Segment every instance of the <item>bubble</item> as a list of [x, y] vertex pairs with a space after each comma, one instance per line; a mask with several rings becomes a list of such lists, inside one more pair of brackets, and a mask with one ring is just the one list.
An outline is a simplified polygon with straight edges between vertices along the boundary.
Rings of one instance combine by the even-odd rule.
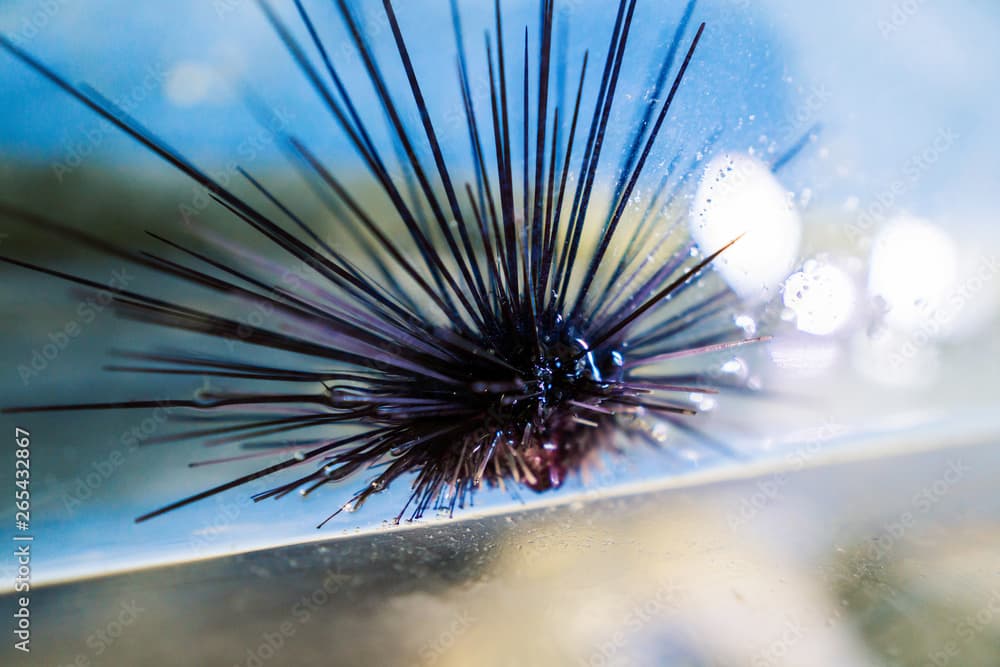
[[715, 408], [717, 403], [715, 398], [713, 396], [701, 393], [691, 393], [689, 396], [689, 400], [702, 412], [710, 412]]
[[202, 63], [187, 61], [182, 61], [173, 66], [167, 74], [164, 86], [165, 97], [173, 104], [179, 107], [191, 107], [202, 103], [216, 94], [220, 86], [219, 78], [216, 72], [210, 67]]
[[928, 221], [910, 216], [900, 216], [890, 221], [880, 229], [873, 243], [870, 262], [869, 289], [871, 295], [883, 299], [886, 307], [885, 322], [898, 331], [913, 331], [921, 328], [925, 323], [935, 320], [937, 311], [944, 307], [957, 282], [959, 258], [956, 243], [946, 232]]
[[664, 443], [668, 440], [669, 434], [669, 430], [665, 424], [661, 423], [656, 423], [651, 430], [651, 435], [658, 443]]
[[703, 252], [712, 253], [743, 234], [735, 244], [724, 252], [712, 265], [737, 294], [750, 301], [765, 301], [771, 298], [791, 270], [798, 255], [801, 232], [800, 218], [791, 195], [777, 180], [767, 165], [759, 160], [744, 154], [724, 154], [710, 161], [703, 174], [691, 208], [691, 234]]
[[857, 298], [855, 284], [847, 273], [835, 265], [809, 260], [804, 266], [802, 271], [792, 274], [785, 282], [783, 297], [784, 306], [793, 313], [796, 325], [799, 330], [814, 335], [829, 335], [841, 330], [850, 319], [855, 310]]
[[734, 323], [737, 327], [741, 328], [746, 336], [752, 336], [756, 334], [757, 330], [757, 322], [752, 316], [745, 314], [740, 314], [734, 317]]
[[740, 380], [745, 379], [749, 371], [746, 362], [740, 357], [735, 357], [724, 362], [720, 368], [720, 373], [733, 376]]

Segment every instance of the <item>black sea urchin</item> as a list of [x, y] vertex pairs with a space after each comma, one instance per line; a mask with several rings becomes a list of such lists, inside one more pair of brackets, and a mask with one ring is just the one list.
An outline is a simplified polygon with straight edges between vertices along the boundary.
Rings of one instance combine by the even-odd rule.
[[[187, 301], [118, 289], [113, 300], [119, 314], [139, 321], [300, 355], [301, 369], [191, 353], [136, 353], [128, 356], [144, 365], [118, 366], [114, 370], [233, 378], [261, 384], [299, 383], [296, 392], [206, 393], [194, 400], [136, 401], [15, 408], [19, 411], [172, 407], [211, 412], [226, 424], [180, 434], [234, 443], [304, 429], [327, 431], [308, 446], [286, 443], [265, 453], [285, 453], [288, 459], [144, 515], [141, 521], [282, 470], [319, 465], [256, 498], [308, 492], [362, 470], [377, 468], [376, 476], [343, 507], [356, 507], [401, 476], [414, 473], [412, 493], [400, 516], [463, 506], [478, 485], [520, 484], [540, 492], [557, 486], [603, 451], [615, 451], [618, 433], [649, 435], [622, 416], [651, 413], [682, 428], [695, 412], [687, 394], [717, 391], [713, 378], [661, 366], [676, 359], [756, 341], [731, 322], [736, 296], [720, 282], [709, 290], [702, 271], [729, 246], [699, 250], [686, 235], [683, 212], [670, 204], [684, 189], [687, 175], [662, 182], [643, 213], [635, 210], [633, 195], [706, 27], [690, 25], [695, 2], [689, 2], [669, 46], [655, 56], [657, 76], [620, 150], [604, 150], [637, 1], [620, 0], [592, 100], [587, 98], [590, 57], [582, 53], [567, 101], [550, 92], [553, 66], [574, 68], [565, 53], [554, 56], [554, 2], [541, 0], [536, 54], [524, 31], [523, 68], [512, 69], [499, 0], [495, 4], [495, 31], [486, 37], [488, 110], [474, 104], [460, 16], [451, 2], [465, 130], [448, 140], [466, 142], [473, 158], [468, 182], [450, 168], [391, 0], [382, 3], [408, 91], [391, 91], [372, 45], [346, 0], [335, 2], [391, 130], [391, 148], [399, 158], [402, 176], [389, 169], [366, 114], [359, 109], [303, 4], [294, 4], [309, 39], [301, 42], [265, 1], [260, 4], [270, 23], [391, 206], [391, 216], [373, 212], [328, 162], [283, 128], [280, 141], [315, 191], [337, 212], [331, 242], [260, 181], [240, 170], [273, 216], [187, 160], [120, 108], [90, 88], [74, 86], [8, 39], [1, 42], [10, 53], [191, 178], [234, 217], [268, 239], [285, 258], [282, 264], [232, 240], [201, 232], [198, 248], [153, 234], [162, 252], [137, 252], [33, 215], [5, 208], [4, 213], [117, 257], [214, 292], [222, 304], [257, 304], [278, 315], [276, 327], [253, 326]], [[103, 284], [8, 257], [3, 260], [98, 290]], [[620, 164], [609, 187], [595, 188], [598, 165], [609, 157]], [[347, 257], [337, 235], [349, 236], [360, 250]], [[406, 122], [402, 98], [417, 109], [417, 122]]]

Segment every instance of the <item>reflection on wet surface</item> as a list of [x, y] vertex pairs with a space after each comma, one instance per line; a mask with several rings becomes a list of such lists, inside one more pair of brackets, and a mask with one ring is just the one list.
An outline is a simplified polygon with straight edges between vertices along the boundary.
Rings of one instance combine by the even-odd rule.
[[988, 664], [1000, 635], [999, 499], [991, 492], [1000, 464], [994, 448], [979, 444], [816, 468], [771, 471], [748, 479], [613, 498], [586, 499], [560, 506], [384, 531], [43, 588], [33, 594], [37, 659], [49, 664], [218, 664], [497, 665], [518, 664], [768, 664]]

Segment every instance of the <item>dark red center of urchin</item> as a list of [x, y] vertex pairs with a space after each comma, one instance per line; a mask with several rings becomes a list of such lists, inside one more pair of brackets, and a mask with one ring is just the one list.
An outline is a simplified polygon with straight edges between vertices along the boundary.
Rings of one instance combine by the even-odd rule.
[[[492, 340], [486, 356], [471, 351], [462, 362], [465, 367], [465, 389], [457, 389], [453, 384], [424, 381], [411, 386], [415, 410], [394, 406], [378, 412], [376, 421], [395, 424], [429, 436], [419, 458], [423, 473], [453, 486], [501, 485], [507, 479], [541, 492], [561, 485], [570, 471], [579, 470], [586, 460], [608, 443], [609, 427], [614, 419], [614, 411], [602, 404], [611, 401], [621, 407], [624, 361], [622, 352], [609, 344], [592, 351], [584, 338], [568, 327], [549, 334], [527, 335], [515, 333]], [[429, 413], [423, 410], [423, 400], [442, 407]]]
[[551, 393], [541, 402], [540, 409], [546, 416], [547, 428], [546, 437], [540, 446], [529, 446], [525, 451], [526, 459], [538, 477], [534, 482], [528, 481], [527, 485], [537, 491], [560, 486], [567, 471], [581, 468], [585, 459], [600, 448], [600, 439], [613, 417], [613, 412], [601, 406], [614, 384], [605, 380], [607, 373], [619, 373], [621, 366], [621, 357], [616, 353], [608, 353], [598, 356], [588, 351], [583, 358], [569, 359], [570, 368], [560, 368], [550, 385]]
[[506, 440], [523, 459], [530, 473], [522, 483], [538, 492], [560, 486], [569, 470], [575, 470], [595, 448], [595, 435], [611, 420], [611, 411], [600, 407], [623, 375], [623, 357], [619, 351], [610, 349], [590, 350], [584, 339], [566, 332], [555, 340], [542, 341], [536, 346], [525, 346], [518, 364], [527, 371], [515, 381], [516, 386], [498, 392], [485, 390], [490, 404], [485, 413], [492, 421], [494, 436]]

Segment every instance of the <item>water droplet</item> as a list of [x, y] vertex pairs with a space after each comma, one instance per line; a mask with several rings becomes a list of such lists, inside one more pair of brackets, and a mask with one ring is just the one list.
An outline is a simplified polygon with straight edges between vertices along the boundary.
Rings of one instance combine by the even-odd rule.
[[741, 314], [734, 317], [734, 324], [742, 329], [747, 336], [752, 336], [756, 334], [757, 330], [757, 325], [756, 321], [752, 316], [745, 314]]
[[745, 361], [740, 357], [735, 357], [725, 362], [719, 370], [724, 374], [730, 375], [741, 380], [747, 376], [748, 372], [748, 367]]
[[659, 443], [665, 443], [668, 439], [669, 435], [669, 431], [666, 425], [662, 423], [657, 423], [652, 427], [651, 432], [652, 437]]

